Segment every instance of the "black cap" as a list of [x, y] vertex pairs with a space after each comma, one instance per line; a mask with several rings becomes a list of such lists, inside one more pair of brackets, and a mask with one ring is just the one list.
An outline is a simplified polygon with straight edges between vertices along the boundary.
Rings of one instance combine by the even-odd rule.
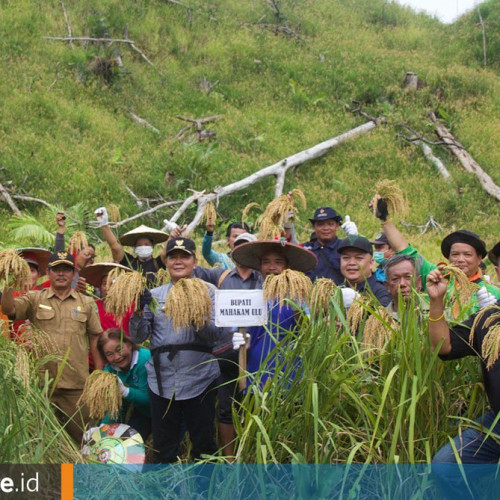
[[338, 248], [338, 252], [341, 253], [346, 249], [352, 248], [357, 249], [370, 254], [373, 255], [373, 249], [372, 245], [369, 240], [365, 237], [358, 235], [351, 235], [344, 239], [343, 239]]
[[373, 245], [382, 245], [386, 244], [389, 245], [389, 243], [387, 237], [384, 232], [380, 232], [375, 235], [374, 240], [370, 242]]
[[442, 242], [441, 245], [442, 254], [449, 260], [449, 257], [452, 245], [456, 243], [464, 243], [469, 245], [476, 249], [481, 258], [484, 258], [487, 254], [485, 242], [475, 233], [467, 230], [460, 230], [452, 233], [445, 237]]
[[196, 250], [196, 246], [194, 241], [187, 238], [180, 237], [178, 238], [173, 238], [168, 241], [166, 247], [166, 255], [174, 251], [179, 250], [191, 255], [195, 256]]
[[314, 222], [332, 219], [339, 223], [342, 221], [342, 216], [331, 207], [321, 207], [316, 209], [314, 213], [313, 218], [309, 218], [310, 222], [314, 224]]
[[48, 270], [60, 265], [66, 265], [74, 268], [75, 266], [74, 257], [69, 253], [65, 251], [57, 252], [52, 253], [49, 259], [48, 264]]
[[488, 255], [489, 259], [492, 264], [497, 265], [498, 259], [500, 256], [500, 241], [496, 243], [496, 244], [488, 253]]

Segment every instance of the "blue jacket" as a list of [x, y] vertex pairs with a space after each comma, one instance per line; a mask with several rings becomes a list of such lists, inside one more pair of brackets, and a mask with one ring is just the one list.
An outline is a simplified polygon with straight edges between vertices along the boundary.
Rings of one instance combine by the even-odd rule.
[[318, 278], [328, 278], [333, 280], [338, 285], [343, 283], [344, 279], [340, 270], [340, 253], [337, 251], [339, 246], [343, 240], [336, 238], [333, 241], [329, 242], [325, 245], [321, 245], [317, 240], [312, 241], [302, 244], [303, 248], [309, 250], [315, 254], [318, 259], [318, 262], [315, 268], [306, 274], [314, 281]]

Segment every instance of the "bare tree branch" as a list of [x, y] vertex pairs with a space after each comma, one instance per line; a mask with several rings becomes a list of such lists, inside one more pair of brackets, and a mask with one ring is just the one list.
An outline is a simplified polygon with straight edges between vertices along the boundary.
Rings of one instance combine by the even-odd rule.
[[435, 114], [431, 112], [430, 117], [435, 126], [438, 136], [443, 140], [448, 142], [448, 147], [449, 149], [459, 161], [465, 170], [476, 175], [480, 183], [484, 190], [498, 201], [500, 201], [500, 188], [472, 157], [465, 149], [453, 136], [443, 124], [439, 122]]
[[129, 113], [131, 117], [132, 121], [151, 130], [157, 134], [161, 135], [161, 133], [158, 129], [148, 122], [134, 113], [133, 111], [129, 109]]
[[154, 65], [144, 53], [136, 46], [134, 41], [129, 39], [98, 38], [92, 37], [75, 37], [71, 36], [65, 37], [58, 37], [44, 36], [43, 39], [52, 40], [65, 41], [69, 42], [76, 41], [99, 42], [104, 43], [108, 43], [108, 45], [112, 45], [114, 43], [120, 43], [127, 44], [135, 51], [140, 54], [143, 59], [149, 64], [154, 67]]
[[0, 193], [8, 204], [15, 215], [20, 216], [21, 212], [12, 199], [6, 188], [0, 183]]
[[242, 190], [270, 176], [275, 176], [277, 180], [275, 190], [275, 195], [279, 195], [283, 190], [284, 181], [286, 173], [290, 168], [300, 165], [308, 161], [321, 157], [335, 147], [346, 142], [351, 139], [368, 132], [377, 127], [376, 122], [370, 121], [338, 136], [318, 144], [306, 150], [302, 151], [258, 171], [245, 178], [225, 186], [216, 188], [212, 193], [196, 192], [192, 195], [188, 197], [170, 220], [166, 219], [164, 229], [167, 230], [170, 223], [174, 222], [176, 223], [193, 202], [198, 202], [197, 210], [193, 219], [186, 228], [186, 235], [194, 230], [200, 222], [204, 205], [209, 202], [218, 200], [221, 197], [229, 195]]
[[[63, 0], [61, 0], [61, 8], [62, 6], [64, 16], [68, 31], [68, 36], [71, 37], [72, 37], [72, 32], [71, 25], [70, 25], [67, 13]], [[72, 49], [74, 48], [72, 40], [70, 40], [69, 43]]]
[[481, 26], [482, 32], [482, 38], [483, 58], [483, 67], [485, 67], [486, 69], [487, 63], [487, 58], [486, 41], [485, 28], [485, 24], [481, 14], [480, 7], [478, 4], [477, 9], [479, 18]]
[[52, 207], [54, 206], [42, 199], [37, 198], [25, 195], [14, 194], [10, 197], [23, 201], [33, 202], [41, 204], [49, 208], [54, 208]]

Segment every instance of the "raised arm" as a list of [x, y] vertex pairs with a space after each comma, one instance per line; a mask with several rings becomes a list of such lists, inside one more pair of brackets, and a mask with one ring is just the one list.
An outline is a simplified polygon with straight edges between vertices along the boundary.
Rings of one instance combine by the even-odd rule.
[[397, 228], [390, 217], [388, 209], [387, 202], [383, 199], [375, 199], [375, 196], [370, 203], [370, 208], [373, 209], [374, 204], [377, 203], [376, 216], [381, 221], [383, 230], [391, 247], [397, 252], [399, 252], [405, 249], [409, 246], [409, 243]]
[[428, 274], [427, 279], [427, 291], [430, 300], [429, 319], [429, 334], [432, 345], [435, 349], [443, 339], [444, 341], [439, 351], [439, 355], [448, 355], [451, 351], [450, 331], [444, 315], [444, 300], [447, 290], [448, 284], [439, 270], [435, 269]]
[[61, 252], [65, 251], [65, 240], [66, 218], [64, 212], [57, 212], [55, 220], [56, 218], [57, 228], [54, 249], [55, 252]]
[[100, 228], [101, 228], [103, 236], [110, 248], [112, 253], [113, 260], [117, 262], [121, 262], [125, 255], [125, 253], [122, 246], [111, 229], [109, 225], [109, 220], [106, 208], [104, 207], [100, 207], [94, 212]]
[[2, 312], [10, 318], [15, 317], [15, 307], [13, 295], [13, 289], [11, 288], [5, 287], [2, 294], [1, 301], [1, 306]]

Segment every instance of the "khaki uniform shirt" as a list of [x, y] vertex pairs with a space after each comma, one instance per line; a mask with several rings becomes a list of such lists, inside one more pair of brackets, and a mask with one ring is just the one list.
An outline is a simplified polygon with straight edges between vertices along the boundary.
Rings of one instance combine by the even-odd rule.
[[[57, 385], [57, 389], [82, 389], [89, 374], [88, 351], [88, 336], [103, 333], [94, 301], [90, 298], [74, 290], [63, 300], [57, 297], [51, 287], [40, 291], [33, 291], [14, 299], [16, 315], [14, 319], [19, 320], [29, 319], [35, 328], [41, 329], [48, 334], [58, 348], [60, 356], [64, 357], [69, 352], [68, 356]], [[45, 365], [44, 369], [48, 369], [51, 378], [55, 380], [62, 361], [50, 362]], [[37, 335], [35, 330], [32, 335]]]

